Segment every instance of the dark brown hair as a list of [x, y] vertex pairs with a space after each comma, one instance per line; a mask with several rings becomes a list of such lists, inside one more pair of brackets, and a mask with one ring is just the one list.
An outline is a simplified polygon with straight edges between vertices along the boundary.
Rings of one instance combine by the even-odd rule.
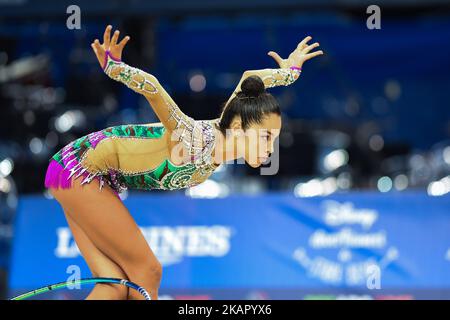
[[226, 130], [230, 128], [231, 123], [236, 116], [240, 116], [242, 123], [242, 127], [245, 131], [251, 124], [257, 124], [261, 123], [265, 115], [273, 113], [281, 115], [279, 104], [273, 96], [265, 90], [265, 86], [262, 80], [259, 76], [253, 75], [246, 78], [241, 85], [241, 91], [237, 93], [235, 97], [230, 101], [223, 113], [219, 123], [220, 130], [225, 136]]

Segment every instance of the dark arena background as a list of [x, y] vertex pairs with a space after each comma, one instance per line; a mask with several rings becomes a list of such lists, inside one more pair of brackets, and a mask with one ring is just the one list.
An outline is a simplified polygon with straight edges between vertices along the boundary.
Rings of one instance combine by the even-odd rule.
[[[127, 190], [120, 195], [164, 268], [159, 299], [450, 299], [450, 2], [429, 0], [401, 1], [252, 0], [180, 1], [60, 1], [0, 0], [0, 294], [3, 300], [23, 292], [78, 276], [91, 277], [71, 234], [61, 208], [44, 187], [44, 177], [49, 158], [70, 141], [108, 126], [160, 122], [146, 99], [107, 77], [101, 70], [90, 45], [109, 24], [132, 37], [121, 58], [129, 64], [155, 75], [184, 112], [195, 119], [212, 119], [219, 116], [221, 106], [232, 93], [244, 71], [278, 67], [267, 51], [275, 51], [285, 58], [306, 35], [319, 42], [324, 54], [305, 63], [300, 77], [292, 86], [269, 89], [281, 105], [283, 125], [279, 140], [279, 167], [276, 174], [265, 175], [243, 163], [222, 165], [207, 181], [193, 188], [171, 192]], [[36, 298], [43, 299], [83, 299], [89, 288], [56, 291]], [[79, 12], [79, 28], [70, 28], [71, 18]], [[371, 24], [378, 11], [379, 29]]]

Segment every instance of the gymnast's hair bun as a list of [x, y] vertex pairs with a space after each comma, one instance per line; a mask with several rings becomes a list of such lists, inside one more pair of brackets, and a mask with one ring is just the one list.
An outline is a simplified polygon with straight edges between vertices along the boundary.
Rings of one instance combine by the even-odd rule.
[[255, 75], [253, 75], [248, 77], [242, 82], [241, 86], [241, 90], [243, 94], [249, 97], [257, 97], [264, 92], [265, 92], [265, 87], [264, 83], [260, 77]]

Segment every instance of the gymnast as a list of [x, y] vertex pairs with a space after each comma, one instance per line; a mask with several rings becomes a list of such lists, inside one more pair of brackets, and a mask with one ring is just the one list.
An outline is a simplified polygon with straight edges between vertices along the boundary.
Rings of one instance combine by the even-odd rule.
[[[319, 43], [309, 45], [310, 35], [302, 40], [288, 58], [283, 59], [274, 51], [268, 53], [278, 64], [280, 68], [245, 71], [230, 98], [224, 103], [219, 117], [211, 120], [196, 120], [183, 113], [155, 76], [122, 62], [122, 52], [130, 37], [126, 36], [119, 43], [119, 31], [115, 31], [111, 37], [112, 26], [108, 25], [104, 33], [102, 44], [97, 38], [91, 46], [105, 74], [146, 98], [159, 119], [159, 123], [118, 125], [88, 134], [69, 143], [50, 158], [45, 179], [45, 186], [61, 206], [78, 247], [93, 276], [127, 279], [145, 288], [153, 300], [157, 299], [162, 273], [162, 266], [119, 196], [126, 189], [159, 190], [175, 190], [195, 186], [203, 182], [222, 164], [242, 157], [254, 169], [260, 166], [271, 156], [274, 142], [281, 130], [281, 114], [278, 101], [265, 89], [283, 85], [287, 86], [295, 82], [300, 76], [303, 63], [312, 58], [323, 54], [322, 50], [311, 52]], [[123, 286], [97, 283], [86, 299], [144, 299], [140, 294]]]

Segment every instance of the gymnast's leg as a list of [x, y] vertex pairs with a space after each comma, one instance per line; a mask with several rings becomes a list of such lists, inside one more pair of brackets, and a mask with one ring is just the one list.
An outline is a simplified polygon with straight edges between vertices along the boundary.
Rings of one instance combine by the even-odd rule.
[[[127, 209], [109, 186], [105, 185], [102, 190], [99, 190], [99, 181], [95, 179], [88, 184], [80, 185], [80, 179], [74, 179], [70, 189], [51, 189], [51, 193], [63, 207], [69, 220], [72, 225], [78, 226], [92, 243], [103, 255], [111, 260], [125, 272], [126, 278], [145, 288], [150, 294], [153, 300], [157, 300], [159, 287], [162, 275], [162, 267], [152, 251], [139, 228]], [[144, 299], [141, 295], [133, 290], [129, 290], [129, 297], [133, 299]], [[88, 249], [88, 257], [92, 250]]]
[[[88, 266], [91, 271], [93, 277], [107, 277], [123, 279], [127, 279], [125, 272], [113, 261], [98, 249], [81, 228], [70, 216], [67, 212], [68, 210], [64, 208], [65, 215], [69, 226], [79, 249]], [[86, 299], [89, 300], [99, 300], [103, 299], [112, 300], [126, 300], [128, 296], [128, 288], [122, 285], [112, 284], [96, 284], [94, 288]]]

